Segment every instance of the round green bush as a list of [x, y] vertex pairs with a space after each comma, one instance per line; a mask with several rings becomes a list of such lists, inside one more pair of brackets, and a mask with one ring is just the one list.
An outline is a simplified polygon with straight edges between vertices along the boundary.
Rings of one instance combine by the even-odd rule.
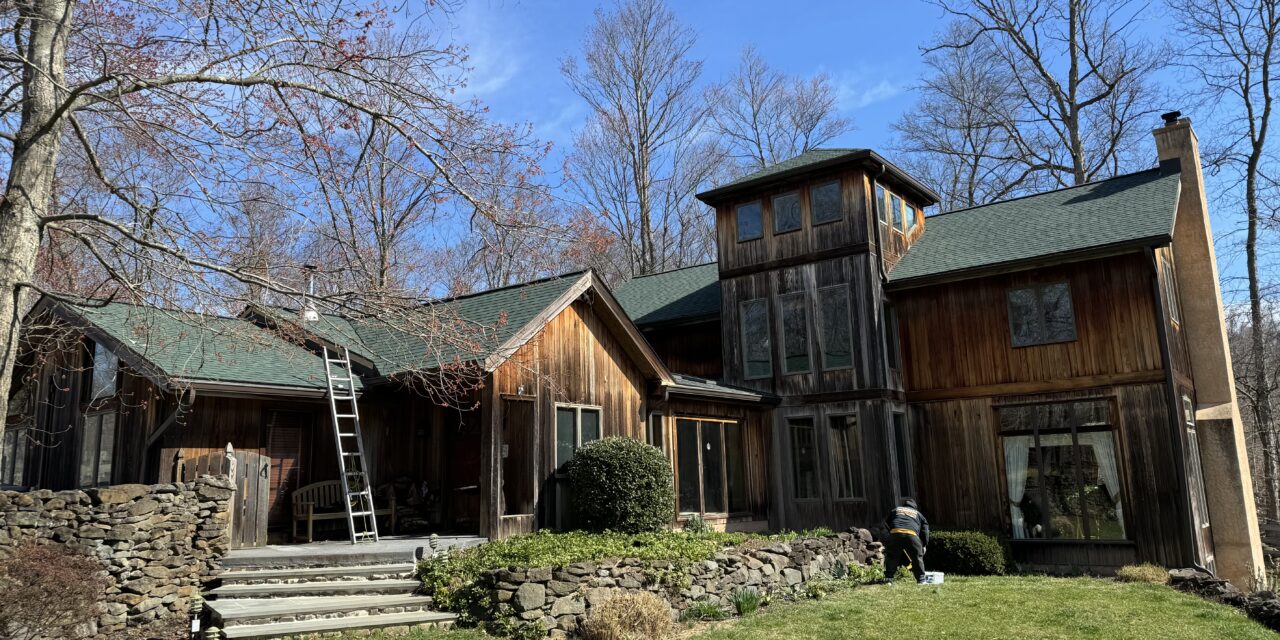
[[976, 531], [936, 531], [931, 533], [924, 564], [928, 570], [964, 575], [1004, 575], [1006, 568], [1006, 561], [1003, 547], [996, 538], [988, 534]]
[[573, 504], [580, 526], [587, 530], [632, 533], [659, 531], [668, 527], [673, 519], [675, 504], [672, 467], [659, 449], [637, 440], [613, 437], [591, 442], [578, 449], [567, 466]]

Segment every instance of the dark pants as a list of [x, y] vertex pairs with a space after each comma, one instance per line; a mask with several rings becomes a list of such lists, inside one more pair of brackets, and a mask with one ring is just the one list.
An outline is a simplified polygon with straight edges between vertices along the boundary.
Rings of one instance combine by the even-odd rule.
[[925, 578], [925, 569], [922, 557], [923, 548], [919, 536], [895, 533], [890, 535], [886, 545], [885, 574], [886, 579], [892, 580], [897, 574], [899, 567], [903, 566], [905, 562], [910, 562], [912, 572], [918, 582]]

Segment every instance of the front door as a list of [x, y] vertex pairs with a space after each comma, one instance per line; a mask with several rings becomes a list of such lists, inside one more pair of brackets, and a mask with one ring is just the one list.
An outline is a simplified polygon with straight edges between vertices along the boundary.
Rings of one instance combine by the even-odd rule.
[[304, 426], [309, 416], [302, 412], [269, 411], [267, 422], [267, 439], [266, 454], [271, 460], [269, 483], [269, 498], [268, 521], [272, 527], [285, 527], [289, 525], [292, 492], [301, 485], [303, 438], [305, 434]]

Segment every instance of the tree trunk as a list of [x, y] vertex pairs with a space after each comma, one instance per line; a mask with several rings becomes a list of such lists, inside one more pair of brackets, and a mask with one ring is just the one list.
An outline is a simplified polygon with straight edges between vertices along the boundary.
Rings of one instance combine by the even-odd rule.
[[[13, 144], [12, 164], [4, 198], [0, 205], [0, 324], [0, 391], [0, 416], [7, 416], [8, 394], [17, 350], [24, 295], [35, 269], [41, 231], [40, 220], [50, 205], [64, 119], [55, 119], [59, 105], [65, 98], [65, 51], [74, 0], [29, 0], [18, 3], [16, 33], [27, 38], [22, 49], [26, 59], [22, 76], [23, 106], [20, 125]], [[0, 434], [4, 423], [0, 418]]]

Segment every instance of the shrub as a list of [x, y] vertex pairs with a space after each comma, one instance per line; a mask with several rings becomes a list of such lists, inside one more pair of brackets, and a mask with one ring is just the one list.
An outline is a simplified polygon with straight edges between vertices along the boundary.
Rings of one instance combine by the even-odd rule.
[[683, 531], [692, 534], [705, 534], [713, 532], [713, 529], [700, 514], [691, 514], [686, 520], [683, 527]]
[[581, 525], [588, 530], [632, 533], [661, 531], [668, 527], [674, 515], [675, 505], [673, 474], [670, 463], [659, 449], [635, 439], [612, 437], [590, 442], [577, 450], [567, 466], [573, 505]]
[[881, 564], [866, 565], [854, 564], [847, 567], [847, 579], [855, 585], [861, 585], [878, 583], [884, 580], [884, 566]]
[[755, 588], [736, 588], [731, 595], [731, 601], [736, 611], [739, 616], [747, 616], [756, 612], [761, 605], [762, 601], [761, 595]]
[[685, 621], [711, 621], [722, 620], [728, 617], [728, 613], [718, 604], [714, 602], [704, 600], [692, 603], [689, 608], [685, 610], [683, 617]]
[[1117, 579], [1124, 582], [1145, 582], [1155, 584], [1168, 584], [1170, 579], [1168, 571], [1164, 567], [1149, 563], [1134, 565], [1126, 565], [1117, 570], [1116, 575]]
[[98, 603], [103, 600], [109, 582], [102, 564], [95, 559], [75, 552], [62, 545], [26, 543], [17, 547], [6, 557], [0, 560], [0, 638], [13, 639], [71, 637], [75, 628], [90, 622], [98, 616]]
[[582, 624], [581, 635], [587, 640], [663, 640], [675, 637], [675, 630], [669, 605], [661, 597], [649, 592], [619, 592], [594, 607]]
[[1004, 575], [1006, 568], [1004, 550], [999, 541], [993, 536], [978, 531], [939, 531], [931, 533], [925, 563], [927, 569], [963, 575]]

